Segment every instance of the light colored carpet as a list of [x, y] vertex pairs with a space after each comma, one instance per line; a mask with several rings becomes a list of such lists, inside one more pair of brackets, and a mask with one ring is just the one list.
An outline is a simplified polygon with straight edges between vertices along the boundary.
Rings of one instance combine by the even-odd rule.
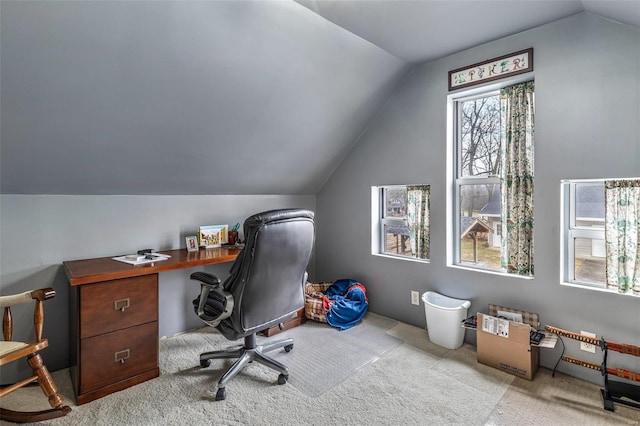
[[516, 379], [505, 394], [487, 420], [487, 425], [575, 425], [605, 426], [618, 425], [640, 425], [640, 411], [620, 404], [614, 404], [614, 412], [604, 410], [600, 390], [601, 386], [581, 381], [566, 375], [557, 373], [553, 378], [551, 371], [543, 368], [538, 371], [533, 381], [528, 381], [521, 379]]
[[[538, 378], [530, 382], [477, 363], [475, 347], [467, 344], [456, 350], [448, 350], [428, 342], [426, 330], [398, 322], [386, 334], [404, 341], [355, 371], [343, 381], [317, 397], [309, 396], [290, 383], [277, 386], [277, 373], [256, 363], [251, 364], [227, 386], [228, 394], [226, 401], [214, 401], [217, 380], [230, 361], [214, 360], [209, 368], [203, 369], [198, 366], [198, 353], [228, 346], [229, 342], [210, 327], [161, 340], [160, 362], [161, 377], [80, 406], [74, 406], [68, 370], [55, 371], [54, 377], [72, 411], [68, 416], [44, 423], [54, 425], [282, 425], [397, 425], [484, 425], [548, 424], [567, 425], [598, 424], [634, 424], [638, 411], [622, 407], [613, 414], [602, 410], [597, 386], [564, 376], [568, 383], [551, 392], [557, 378], [538, 384]], [[49, 408], [39, 388], [27, 388], [2, 399], [1, 406], [18, 410], [30, 406], [35, 409]], [[294, 350], [288, 354], [283, 354], [283, 359], [296, 352], [302, 339], [312, 341], [320, 351], [327, 343], [317, 333], [317, 324], [308, 322], [298, 328]], [[575, 416], [575, 404], [587, 406], [596, 417]], [[533, 405], [537, 411], [553, 410], [550, 416], [537, 419], [528, 413]], [[379, 316], [369, 313], [358, 327], [382, 320]], [[336, 365], [341, 362], [341, 355], [331, 361]], [[333, 375], [332, 368], [327, 368], [325, 375]], [[542, 405], [534, 403], [542, 397]], [[268, 339], [280, 339], [280, 334]]]
[[312, 321], [305, 323], [305, 327], [296, 327], [274, 336], [274, 340], [289, 338], [294, 338], [294, 349], [290, 352], [278, 351], [270, 352], [268, 355], [286, 365], [289, 369], [290, 378], [289, 383], [308, 397], [317, 397], [334, 388], [360, 369], [375, 361], [386, 352], [404, 343], [401, 339], [387, 334], [387, 330], [398, 323], [382, 316], [369, 315], [367, 320], [349, 329], [341, 331], [326, 324]]

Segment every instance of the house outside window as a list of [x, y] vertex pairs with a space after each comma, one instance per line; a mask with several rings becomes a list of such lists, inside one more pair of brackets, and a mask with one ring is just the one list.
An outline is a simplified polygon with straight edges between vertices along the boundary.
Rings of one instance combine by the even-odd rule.
[[372, 187], [372, 253], [407, 259], [429, 260], [429, 193], [430, 189], [429, 185], [389, 185], [389, 186]]

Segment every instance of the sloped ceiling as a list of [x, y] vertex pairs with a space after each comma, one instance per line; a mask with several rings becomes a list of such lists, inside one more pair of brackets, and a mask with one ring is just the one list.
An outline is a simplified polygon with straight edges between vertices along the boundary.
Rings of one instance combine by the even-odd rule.
[[371, 118], [409, 70], [405, 62], [292, 1], [221, 1], [199, 2], [136, 1], [38, 2], [2, 2], [1, 27], [2, 152], [2, 192], [42, 194], [313, 194], [319, 189]]
[[640, 0], [478, 0], [472, 1], [400, 0], [367, 1], [355, 0], [295, 0], [328, 19], [408, 62], [420, 63], [432, 60], [556, 20], [583, 12], [590, 12], [631, 25], [640, 26]]
[[0, 17], [0, 95], [1, 99], [0, 190], [4, 194], [316, 194], [390, 95], [416, 64], [573, 14], [590, 11], [639, 26], [640, 1], [337, 1], [315, 0], [281, 1], [218, 1], [2, 1]]

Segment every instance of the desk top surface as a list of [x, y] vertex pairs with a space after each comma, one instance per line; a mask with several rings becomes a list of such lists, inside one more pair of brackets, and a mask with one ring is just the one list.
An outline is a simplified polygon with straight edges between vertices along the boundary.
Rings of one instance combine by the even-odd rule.
[[241, 249], [211, 248], [209, 249], [201, 249], [195, 252], [189, 252], [185, 249], [159, 251], [159, 253], [170, 255], [168, 259], [152, 263], [137, 265], [133, 265], [114, 260], [110, 257], [76, 260], [63, 262], [64, 267], [71, 286], [93, 283], [117, 279], [153, 274], [166, 271], [234, 261], [240, 252]]

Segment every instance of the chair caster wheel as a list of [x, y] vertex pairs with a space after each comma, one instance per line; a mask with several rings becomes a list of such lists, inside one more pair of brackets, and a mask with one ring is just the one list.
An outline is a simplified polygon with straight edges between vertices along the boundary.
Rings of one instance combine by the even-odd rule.
[[219, 388], [216, 393], [215, 401], [225, 400], [226, 398], [226, 388]]
[[290, 352], [293, 348], [293, 344], [289, 344], [291, 345], [286, 345], [284, 348], [285, 352]]
[[211, 360], [209, 359], [201, 359], [200, 362], [200, 366], [204, 368], [209, 367], [211, 363]]
[[288, 375], [280, 374], [278, 377], [278, 383], [279, 385], [283, 385], [283, 384], [287, 383], [288, 379]]

